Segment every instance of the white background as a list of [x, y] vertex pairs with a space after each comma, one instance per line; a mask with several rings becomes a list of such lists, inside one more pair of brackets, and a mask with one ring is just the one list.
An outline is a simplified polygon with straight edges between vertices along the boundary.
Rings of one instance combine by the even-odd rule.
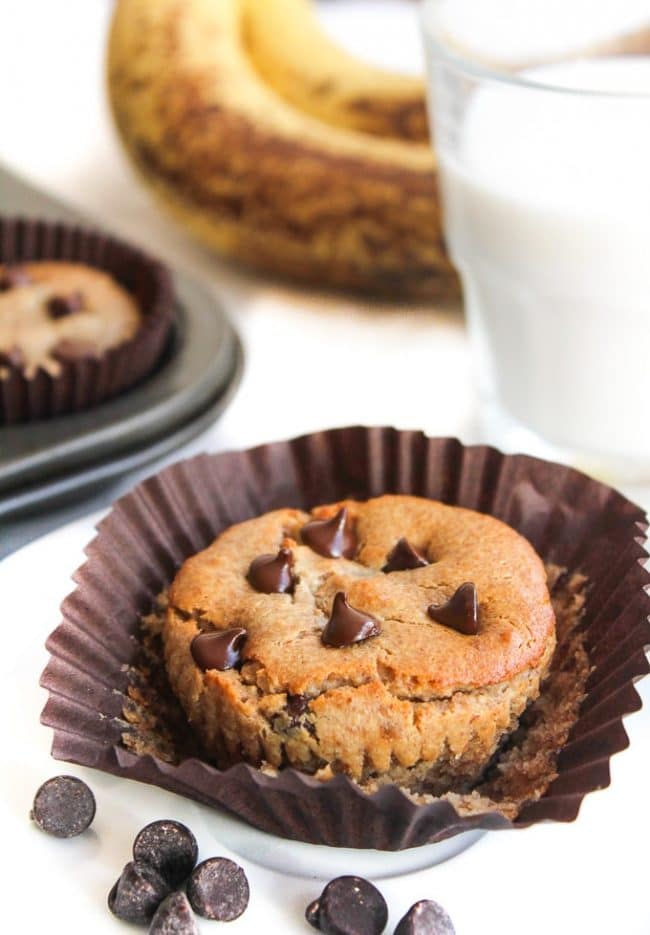
[[[455, 434], [470, 442], [478, 437], [473, 418], [475, 404], [464, 332], [459, 314], [381, 305], [316, 295], [240, 275], [208, 255], [171, 226], [134, 179], [113, 134], [103, 97], [102, 54], [109, 3], [99, 0], [0, 0], [0, 160], [127, 236], [209, 280], [235, 320], [245, 343], [246, 371], [240, 391], [223, 419], [186, 450], [193, 451], [237, 447], [329, 426], [361, 422], [421, 428], [433, 434]], [[103, 909], [103, 896], [128, 855], [128, 842], [140, 824], [160, 814], [184, 818], [197, 828], [204, 856], [229, 851], [215, 843], [205, 811], [159, 792], [88, 773], [101, 803], [94, 835], [75, 842], [48, 841], [29, 826], [26, 817], [34, 787], [57, 769], [47, 758], [48, 732], [34, 724], [43, 699], [34, 686], [43, 661], [42, 638], [57, 622], [57, 609], [93, 524], [82, 521], [4, 562], [0, 567], [5, 634], [0, 673], [0, 702], [13, 713], [8, 726], [11, 756], [0, 772], [3, 853], [12, 865], [4, 871], [3, 931], [64, 933], [118, 931], [120, 927]], [[438, 898], [454, 917], [459, 935], [479, 933], [649, 933], [650, 905], [646, 899], [650, 720], [647, 711], [629, 720], [633, 748], [613, 761], [613, 788], [587, 799], [577, 825], [534, 828], [523, 833], [490, 835], [461, 857], [432, 870], [381, 884], [398, 917], [415, 898]], [[324, 10], [330, 28], [354, 48], [366, 44], [370, 55], [416, 71], [419, 58], [413, 4], [332, 1]], [[307, 932], [299, 912], [322, 884], [278, 876], [245, 863], [253, 884], [252, 909], [228, 932]], [[329, 379], [312, 379], [319, 366]]]

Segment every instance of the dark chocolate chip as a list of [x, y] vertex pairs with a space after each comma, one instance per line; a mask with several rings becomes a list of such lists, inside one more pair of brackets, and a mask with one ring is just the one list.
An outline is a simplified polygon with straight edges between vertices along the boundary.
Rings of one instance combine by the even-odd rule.
[[158, 871], [145, 862], [135, 861], [127, 864], [108, 895], [108, 907], [113, 914], [124, 921], [136, 923], [149, 923], [161, 902], [170, 893], [170, 886]]
[[306, 907], [305, 918], [310, 925], [316, 929], [320, 929], [319, 917], [320, 911], [320, 900], [316, 899]]
[[331, 616], [322, 632], [321, 639], [323, 644], [338, 648], [348, 646], [378, 635], [381, 631], [378, 621], [373, 617], [350, 606], [343, 591], [337, 593], [334, 599]]
[[63, 338], [55, 346], [52, 353], [55, 358], [63, 362], [74, 362], [81, 359], [98, 358], [98, 349], [92, 342], [69, 338]]
[[49, 316], [53, 319], [58, 319], [72, 315], [81, 311], [84, 307], [84, 300], [83, 295], [77, 291], [66, 295], [56, 295], [51, 297], [47, 303], [47, 308]]
[[0, 351], [0, 366], [5, 366], [18, 368], [24, 366], [25, 362], [24, 354], [20, 348], [15, 345], [7, 350]]
[[436, 902], [429, 900], [421, 900], [413, 905], [400, 921], [393, 935], [455, 935], [455, 929], [447, 912]]
[[248, 906], [249, 898], [249, 884], [243, 869], [234, 862], [226, 858], [211, 858], [201, 863], [194, 871], [190, 877], [187, 890], [189, 900], [194, 910], [204, 918], [222, 921], [231, 921], [241, 916]]
[[292, 552], [286, 548], [281, 548], [276, 555], [272, 554], [262, 554], [251, 562], [248, 573], [248, 581], [255, 590], [264, 593], [293, 593], [295, 582], [292, 572], [293, 558]]
[[247, 631], [242, 628], [236, 627], [225, 630], [210, 631], [198, 634], [191, 643], [191, 653], [196, 664], [203, 670], [216, 669], [223, 671], [234, 667], [241, 659], [241, 651], [247, 637]]
[[317, 519], [309, 522], [302, 527], [301, 534], [302, 541], [320, 555], [335, 558], [352, 558], [356, 552], [357, 544], [356, 536], [348, 521], [348, 513], [347, 508], [342, 508], [332, 518], [324, 520]]
[[81, 780], [72, 776], [63, 775], [52, 778], [41, 785], [35, 796], [30, 816], [40, 829], [56, 837], [67, 838], [79, 835], [89, 827], [95, 817], [96, 805], [94, 795], [88, 786]]
[[293, 722], [295, 724], [301, 716], [305, 714], [308, 709], [308, 705], [309, 699], [303, 695], [298, 694], [296, 695], [288, 695], [285, 707]]
[[447, 603], [440, 605], [429, 605], [427, 612], [430, 618], [439, 623], [466, 635], [476, 635], [479, 629], [478, 620], [478, 608], [476, 587], [473, 583], [467, 582], [459, 587]]
[[25, 269], [19, 266], [7, 266], [0, 275], [0, 292], [4, 292], [16, 287], [29, 284], [33, 281]]
[[377, 888], [362, 878], [354, 876], [342, 876], [329, 882], [318, 899], [308, 907], [306, 917], [310, 924], [317, 926], [325, 935], [381, 935], [387, 923], [388, 913], [386, 902]]
[[387, 562], [381, 571], [386, 573], [413, 569], [426, 566], [430, 564], [425, 556], [408, 542], [406, 538], [401, 537], [387, 558]]
[[155, 912], [149, 930], [149, 935], [198, 935], [198, 928], [189, 902], [185, 894], [181, 891], [177, 891], [166, 897]]
[[133, 846], [133, 856], [135, 861], [145, 862], [152, 866], [173, 886], [178, 885], [190, 875], [198, 859], [198, 845], [192, 832], [182, 823], [172, 820], [158, 820], [147, 825], [136, 836]]

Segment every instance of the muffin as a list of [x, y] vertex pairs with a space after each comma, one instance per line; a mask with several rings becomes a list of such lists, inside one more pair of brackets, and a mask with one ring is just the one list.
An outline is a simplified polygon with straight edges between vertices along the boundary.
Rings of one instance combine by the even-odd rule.
[[26, 376], [34, 375], [40, 367], [55, 377], [60, 374], [62, 362], [87, 358], [98, 358], [107, 351], [133, 338], [142, 325], [142, 316], [135, 299], [107, 273], [81, 264], [57, 261], [47, 261], [0, 267], [0, 365], [20, 367]]
[[184, 561], [171, 586], [163, 633], [166, 667], [171, 686], [210, 757], [222, 767], [243, 759], [252, 765], [291, 766], [325, 780], [341, 772], [361, 784], [395, 782], [413, 791], [442, 792], [467, 789], [480, 778], [503, 739], [515, 729], [524, 710], [538, 696], [555, 647], [555, 623], [544, 566], [530, 544], [509, 526], [491, 516], [413, 496], [386, 495], [363, 502], [348, 500], [316, 508], [310, 513], [283, 508], [229, 527], [208, 548]]
[[[643, 510], [607, 486], [565, 466], [412, 431], [352, 425], [245, 450], [200, 455], [168, 467], [123, 496], [101, 523], [75, 579], [75, 588], [62, 605], [62, 622], [48, 640], [49, 662], [40, 680], [49, 696], [40, 720], [53, 729], [52, 756], [165, 789], [237, 816], [268, 833], [315, 844], [391, 851], [439, 841], [473, 829], [522, 829], [542, 821], [573, 822], [586, 796], [610, 784], [610, 757], [629, 746], [623, 719], [642, 705], [634, 682], [649, 671], [645, 650], [650, 638], [647, 556], [639, 540], [648, 523]], [[517, 728], [504, 738], [479, 782], [466, 792], [449, 791], [438, 796], [379, 777], [361, 784], [341, 772], [322, 782], [339, 764], [279, 768], [240, 762], [220, 770], [214, 760], [242, 757], [237, 699], [246, 690], [254, 701], [244, 710], [255, 727], [257, 699], [264, 695], [286, 707], [302, 750], [318, 698], [259, 689], [257, 684], [242, 689], [248, 641], [230, 631], [216, 648], [233, 669], [205, 672], [187, 655], [198, 632], [216, 627], [206, 610], [223, 592], [288, 609], [282, 620], [294, 621], [293, 595], [300, 595], [301, 563], [322, 558], [332, 568], [358, 570], [345, 584], [398, 583], [432, 571], [418, 562], [437, 558], [438, 530], [426, 544], [427, 525], [408, 527], [404, 503], [418, 503], [440, 501], [457, 508], [460, 516], [488, 514], [499, 522], [480, 527], [484, 559], [466, 572], [467, 549], [478, 541], [467, 534], [463, 563], [424, 592], [426, 618], [419, 603], [418, 626], [429, 627], [428, 607], [445, 619], [439, 603], [458, 583], [475, 585], [479, 634], [451, 632], [459, 646], [474, 646], [487, 617], [484, 589], [492, 580], [521, 586], [519, 597], [529, 608], [546, 603], [538, 565], [526, 543], [502, 526], [505, 522], [530, 544], [545, 564], [555, 617], [556, 649], [539, 695], [520, 716]], [[169, 684], [161, 635], [179, 617], [177, 675], [177, 691], [199, 710], [201, 694], [222, 675], [228, 676], [223, 693], [234, 713], [225, 727], [234, 751], [205, 750]], [[351, 632], [367, 636], [347, 646], [321, 646], [334, 680], [341, 656], [359, 660], [390, 626], [387, 612], [362, 606], [364, 592], [346, 597], [363, 619], [353, 616]], [[374, 558], [361, 560], [371, 539], [350, 500], [370, 502], [359, 510], [375, 510], [373, 497], [402, 495], [391, 535], [373, 530]], [[179, 589], [193, 563], [203, 566], [184, 610], [169, 611], [169, 590], [180, 568]], [[307, 513], [315, 503], [344, 504], [349, 514], [328, 528], [303, 529], [312, 518], [340, 512], [335, 508]], [[473, 589], [463, 589], [445, 620], [473, 622]], [[263, 531], [264, 513], [281, 509], [295, 524], [285, 531], [282, 523]], [[262, 747], [290, 731], [264, 718]], [[278, 550], [285, 539], [311, 548], [292, 562]], [[494, 550], [502, 535], [511, 536], [516, 549], [499, 565]], [[200, 552], [221, 536], [231, 545], [213, 562]], [[257, 518], [259, 538], [239, 544], [241, 524]], [[246, 630], [223, 603], [222, 630]], [[287, 632], [279, 626], [276, 650], [266, 667], [292, 657], [280, 652]], [[335, 560], [310, 547], [330, 541], [342, 555]], [[322, 632], [333, 608], [326, 605], [310, 622]], [[509, 691], [507, 674], [492, 676]], [[259, 591], [245, 585], [250, 574]]]
[[0, 424], [14, 424], [75, 412], [94, 406], [126, 390], [150, 373], [160, 360], [170, 334], [173, 317], [173, 294], [170, 276], [162, 266], [138, 250], [101, 233], [66, 225], [27, 220], [0, 219]]

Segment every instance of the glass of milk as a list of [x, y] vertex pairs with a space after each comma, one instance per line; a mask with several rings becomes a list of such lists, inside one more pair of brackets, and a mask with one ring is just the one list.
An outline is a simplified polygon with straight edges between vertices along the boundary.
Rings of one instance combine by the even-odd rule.
[[489, 438], [504, 447], [560, 458], [623, 481], [650, 481], [650, 0], [479, 0], [424, 0], [423, 15], [433, 128], [448, 248], [462, 278], [467, 316], [485, 425]]

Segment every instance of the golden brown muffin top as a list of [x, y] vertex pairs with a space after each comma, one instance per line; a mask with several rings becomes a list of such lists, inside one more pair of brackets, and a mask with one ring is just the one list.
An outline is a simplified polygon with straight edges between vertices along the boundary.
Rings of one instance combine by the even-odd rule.
[[[538, 663], [554, 639], [555, 623], [542, 562], [528, 542], [510, 527], [491, 516], [417, 497], [387, 495], [362, 503], [350, 500], [313, 509], [311, 515], [295, 509], [278, 510], [228, 528], [208, 548], [185, 561], [170, 590], [170, 606], [196, 618], [202, 630], [243, 627], [248, 635], [243, 650], [242, 677], [265, 691], [314, 696], [327, 689], [378, 680], [390, 685], [391, 693], [407, 698], [428, 699], [505, 681]], [[345, 505], [357, 545], [353, 559], [323, 557], [301, 541], [301, 530], [310, 519], [332, 517]], [[338, 591], [345, 592], [350, 605], [378, 620], [381, 634], [342, 648], [323, 645], [321, 637]], [[468, 636], [432, 620], [426, 611], [430, 605], [442, 605], [465, 581], [476, 585], [479, 609], [479, 633]], [[294, 593], [259, 593], [248, 581], [249, 564], [261, 554], [277, 552], [283, 546], [293, 553]], [[430, 564], [410, 570], [383, 572], [388, 556], [402, 536], [425, 555]]]
[[21, 263], [18, 267], [0, 267], [0, 354], [22, 368], [28, 377], [41, 367], [55, 376], [60, 370], [61, 361], [89, 356], [97, 357], [133, 337], [141, 324], [142, 316], [134, 297], [105, 272], [82, 264], [54, 261]]

